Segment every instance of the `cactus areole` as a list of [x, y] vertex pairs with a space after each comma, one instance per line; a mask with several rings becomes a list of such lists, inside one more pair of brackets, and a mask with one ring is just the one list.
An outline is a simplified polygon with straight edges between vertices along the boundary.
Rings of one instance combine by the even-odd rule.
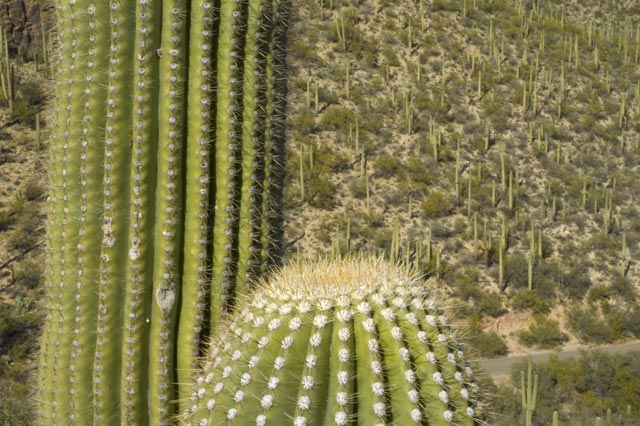
[[394, 265], [374, 260], [348, 260], [288, 266], [250, 297], [244, 296], [238, 311], [214, 339], [183, 407], [181, 424], [195, 426], [234, 424], [238, 426], [290, 425], [299, 426], [321, 425], [408, 426], [480, 425], [477, 386], [454, 333], [421, 282]]
[[167, 425], [179, 410], [174, 402], [182, 395], [181, 384], [189, 382], [203, 348], [202, 341], [248, 287], [248, 283], [280, 260], [282, 244], [282, 197], [286, 71], [284, 54], [289, 7], [289, 0], [56, 0], [58, 30], [57, 96], [49, 163], [49, 204], [47, 224], [46, 297], [47, 314], [42, 341], [38, 384], [40, 420], [44, 425]]

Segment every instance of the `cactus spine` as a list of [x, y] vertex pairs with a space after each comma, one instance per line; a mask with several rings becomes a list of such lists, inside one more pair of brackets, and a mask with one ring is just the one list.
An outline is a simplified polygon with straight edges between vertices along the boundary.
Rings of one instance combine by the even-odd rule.
[[329, 262], [293, 264], [285, 268], [268, 284], [263, 284], [254, 295], [242, 301], [243, 308], [233, 317], [227, 332], [214, 339], [193, 387], [182, 422], [191, 425], [227, 424], [229, 420], [238, 425], [270, 425], [286, 423], [298, 426], [315, 424], [362, 425], [393, 424], [480, 425], [476, 384], [453, 332], [422, 284], [399, 268], [381, 261], [338, 260]]
[[61, 0], [57, 2], [59, 49], [56, 124], [49, 161], [50, 200], [47, 224], [47, 317], [42, 341], [39, 378], [41, 422], [45, 424], [167, 424], [177, 409], [170, 403], [183, 393], [175, 383], [187, 383], [203, 347], [201, 338], [218, 325], [238, 295], [247, 292], [247, 283], [280, 261], [282, 234], [282, 195], [286, 82], [285, 51], [289, 0], [253, 0], [223, 1], [218, 8], [208, 1], [148, 0]]

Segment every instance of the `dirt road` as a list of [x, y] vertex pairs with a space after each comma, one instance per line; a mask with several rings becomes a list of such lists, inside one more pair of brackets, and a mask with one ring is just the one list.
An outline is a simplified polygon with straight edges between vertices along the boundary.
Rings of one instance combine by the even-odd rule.
[[[592, 348], [587, 347], [557, 352], [551, 351], [537, 352], [531, 353], [532, 361], [537, 362], [546, 361], [551, 354], [557, 353], [560, 358], [574, 358], [579, 357], [582, 351], [590, 351], [599, 350], [610, 353], [622, 353], [634, 351], [640, 351], [640, 341], [635, 341], [622, 344], [592, 347]], [[480, 363], [486, 373], [493, 378], [495, 382], [501, 383], [507, 381], [510, 374], [512, 365], [527, 359], [527, 355], [519, 356], [507, 357], [483, 360]]]

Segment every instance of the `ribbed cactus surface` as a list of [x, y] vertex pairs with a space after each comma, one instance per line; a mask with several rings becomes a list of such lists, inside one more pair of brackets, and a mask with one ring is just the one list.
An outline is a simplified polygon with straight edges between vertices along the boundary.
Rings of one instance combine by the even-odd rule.
[[201, 341], [231, 307], [237, 295], [246, 292], [249, 280], [260, 275], [281, 256], [282, 223], [281, 215], [286, 77], [284, 56], [289, 0], [56, 0], [58, 46], [56, 121], [49, 162], [49, 207], [47, 227], [46, 303], [48, 310], [42, 341], [39, 377], [41, 422], [47, 425], [166, 424], [176, 410], [171, 402], [180, 396], [179, 384], [188, 382], [202, 348]]
[[400, 268], [379, 260], [345, 260], [287, 266], [268, 283], [243, 300], [244, 305], [214, 339], [199, 372], [181, 418], [182, 424], [194, 426], [219, 425], [368, 425], [480, 425], [477, 385], [454, 332], [421, 282]]

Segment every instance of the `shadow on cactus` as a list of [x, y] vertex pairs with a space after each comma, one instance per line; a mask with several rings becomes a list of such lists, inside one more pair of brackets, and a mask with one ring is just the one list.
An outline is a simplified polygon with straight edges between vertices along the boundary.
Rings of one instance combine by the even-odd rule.
[[214, 337], [192, 388], [190, 399], [182, 405], [188, 407], [180, 419], [182, 425], [201, 426], [218, 424], [259, 425], [291, 424], [298, 426], [317, 424], [355, 425], [480, 425], [481, 403], [473, 374], [454, 332], [420, 280], [400, 267], [378, 260], [349, 259], [288, 265], [268, 282], [261, 284], [253, 294], [244, 297], [228, 324]]

